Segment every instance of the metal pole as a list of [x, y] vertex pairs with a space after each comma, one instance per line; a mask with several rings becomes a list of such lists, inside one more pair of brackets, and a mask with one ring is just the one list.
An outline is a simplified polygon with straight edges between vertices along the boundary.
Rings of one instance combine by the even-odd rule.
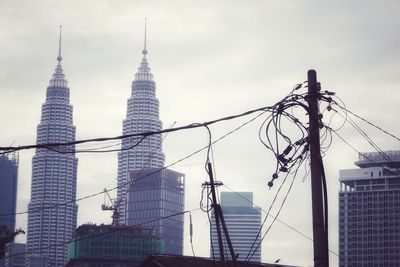
[[227, 241], [231, 256], [233, 262], [235, 267], [237, 266], [236, 259], [236, 255], [235, 255], [231, 240], [229, 234], [223, 215], [223, 213], [220, 205], [218, 203], [216, 207], [217, 209], [218, 207], [221, 222], [225, 237]]
[[215, 191], [215, 187], [211, 163], [208, 163], [208, 170], [209, 174], [211, 191], [212, 195], [213, 203], [212, 205], [214, 212], [215, 221], [218, 238], [220, 257], [221, 261], [225, 261], [224, 253], [223, 244], [220, 226], [219, 215], [219, 211], [217, 207], [217, 200]]
[[322, 191], [322, 176], [320, 148], [320, 144], [318, 98], [318, 88], [316, 70], [309, 70], [307, 74], [308, 76], [308, 104], [309, 108], [308, 112], [309, 118], [309, 135], [311, 179], [312, 201], [313, 233], [314, 247], [314, 267], [329, 267], [329, 262], [327, 250], [328, 249], [327, 242], [327, 233], [325, 233], [324, 220], [324, 213]]

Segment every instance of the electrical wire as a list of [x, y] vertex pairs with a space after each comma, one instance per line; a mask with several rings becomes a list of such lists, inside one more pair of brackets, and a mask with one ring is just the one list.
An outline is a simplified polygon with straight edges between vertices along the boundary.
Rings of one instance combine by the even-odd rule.
[[[57, 243], [44, 246], [32, 250], [28, 252], [15, 253], [15, 254], [5, 256], [4, 258], [9, 258], [21, 255], [24, 255], [28, 253], [30, 254], [34, 252], [39, 252], [46, 249], [53, 247], [61, 246], [65, 245], [79, 241], [90, 239], [118, 232], [124, 230], [124, 228], [116, 228], [111, 231], [108, 231], [95, 234], [84, 237], [78, 238], [73, 238], [70, 240]], [[145, 222], [129, 226], [132, 227], [138, 227], [155, 222], [163, 220], [180, 215], [200, 210], [199, 208], [195, 208], [197, 209], [188, 210], [181, 212], [176, 213], [165, 216], [155, 219], [150, 220]]]
[[190, 241], [191, 248], [193, 256], [196, 266], [198, 266], [198, 262], [196, 256], [193, 244], [193, 239], [192, 241], [193, 233], [193, 229], [192, 216], [191, 211], [187, 212], [189, 213], [190, 225], [189, 225]]
[[339, 104], [335, 104], [343, 110], [357, 118], [372, 126], [377, 129], [381, 131], [387, 135], [397, 140], [398, 141], [400, 141], [400, 138], [395, 135], [391, 133], [379, 126], [374, 123], [373, 123], [359, 115], [358, 115], [345, 107], [346, 106], [342, 106]]
[[[29, 212], [38, 212], [49, 209], [56, 208], [70, 204], [76, 205], [74, 203], [91, 198], [105, 193], [103, 189], [102, 191], [81, 197], [67, 202], [59, 203], [46, 207], [36, 209], [29, 211], [28, 210], [20, 212], [12, 213], [8, 213], [0, 214], [0, 217], [4, 216], [17, 215], [27, 214]], [[203, 151], [204, 150], [209, 148], [209, 143], [208, 145], [202, 147], [170, 164], [166, 165], [166, 166], [148, 174], [138, 178], [134, 181], [138, 181], [159, 172], [163, 170], [173, 166]], [[214, 144], [222, 140], [246, 126], [264, 114], [266, 112], [261, 112], [247, 121], [243, 123], [229, 131], [225, 134], [214, 140], [211, 144]], [[119, 188], [123, 188], [124, 186], [129, 185], [129, 181], [125, 183], [120, 185], [120, 187], [117, 186], [107, 190], [108, 192], [116, 190]]]
[[[276, 216], [269, 213], [268, 216], [280, 223], [291, 230], [308, 240], [312, 242], [313, 242], [313, 238], [310, 237], [305, 234], [299, 230], [293, 227], [281, 219], [280, 219]], [[267, 211], [261, 207], [262, 206], [256, 204], [243, 196], [239, 193], [228, 186], [224, 182], [223, 186], [243, 199], [251, 204], [255, 207], [261, 210], [265, 213], [267, 214]], [[340, 255], [336, 252], [331, 250], [328, 251], [334, 255], [338, 256]]]
[[193, 123], [188, 125], [156, 131], [150, 131], [146, 132], [123, 135], [111, 137], [106, 137], [89, 139], [85, 139], [68, 142], [50, 143], [31, 145], [18, 146], [0, 147], [0, 151], [5, 151], [0, 153], [1, 154], [8, 153], [19, 150], [23, 150], [37, 148], [35, 149], [42, 148], [48, 149], [50, 147], [66, 146], [70, 146], [80, 144], [94, 142], [101, 142], [113, 140], [119, 140], [127, 138], [137, 137], [141, 137], [145, 138], [149, 136], [191, 129], [203, 127], [212, 125], [220, 122], [227, 121], [246, 116], [250, 115], [257, 112], [261, 112], [270, 110], [272, 108], [267, 106], [268, 107], [263, 107], [254, 109], [235, 115], [228, 116], [213, 120], [202, 123]]
[[[297, 175], [297, 172], [300, 167], [300, 165], [299, 165], [294, 174], [292, 180], [286, 193], [282, 201], [277, 213], [275, 217], [258, 243], [254, 249], [252, 253], [250, 248], [248, 255], [245, 260], [245, 261], [249, 262], [257, 251], [261, 244], [279, 216], [280, 213], [284, 205], [291, 190], [293, 186], [293, 184]], [[268, 213], [273, 205], [273, 203], [272, 203], [269, 210], [268, 209]], [[286, 176], [285, 180], [287, 178]], [[258, 238], [254, 239], [257, 240], [257, 239]]]

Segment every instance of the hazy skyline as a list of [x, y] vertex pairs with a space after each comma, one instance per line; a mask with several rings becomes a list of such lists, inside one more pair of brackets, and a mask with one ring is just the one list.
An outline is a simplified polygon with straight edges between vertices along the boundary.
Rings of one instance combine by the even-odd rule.
[[[315, 68], [323, 88], [335, 92], [350, 109], [398, 136], [400, 131], [396, 125], [400, 95], [400, 38], [398, 34], [400, 27], [400, 3], [396, 1], [323, 1], [217, 1], [168, 1], [68, 1], [63, 2], [43, 1], [14, 1], [2, 0], [0, 4], [0, 98], [1, 146], [32, 144], [36, 142], [36, 128], [39, 123], [41, 106], [44, 102], [46, 89], [57, 62], [59, 24], [63, 25], [63, 69], [69, 84], [78, 139], [120, 135], [132, 81], [140, 63], [143, 46], [144, 17], [148, 17], [148, 61], [157, 85], [157, 97], [160, 101], [160, 116], [165, 129], [177, 121], [176, 126], [205, 121], [263, 106], [272, 105], [289, 93], [294, 84], [305, 81], [307, 69]], [[217, 179], [236, 191], [253, 191], [255, 204], [266, 210], [278, 187], [268, 190], [267, 184], [274, 169], [273, 155], [263, 147], [258, 138], [260, 119], [213, 146]], [[280, 257], [281, 263], [304, 266], [312, 265], [312, 242], [277, 222], [263, 243], [262, 256], [263, 262], [273, 262]], [[78, 154], [78, 198], [116, 185], [117, 171], [117, 153], [102, 154]], [[339, 169], [352, 168], [358, 154], [335, 137], [331, 148], [324, 158], [330, 195], [330, 249], [337, 252], [337, 219], [338, 175]], [[300, 174], [279, 218], [307, 235], [312, 237], [310, 190], [309, 177], [303, 183]], [[173, 167], [173, 169], [186, 174], [186, 210], [198, 208], [202, 182], [208, 179], [204, 169], [205, 153], [201, 153]], [[203, 129], [168, 134], [164, 142], [164, 150], [168, 164], [207, 144], [207, 132]], [[20, 152], [18, 211], [26, 211], [30, 193], [31, 163], [34, 150]], [[78, 203], [78, 225], [86, 222], [111, 223], [111, 212], [101, 212], [102, 195]], [[194, 248], [197, 256], [209, 256], [208, 223], [207, 215], [198, 211], [194, 213]], [[348, 125], [339, 132], [360, 151], [372, 151], [371, 147]], [[400, 143], [367, 126], [366, 132], [384, 149], [398, 149]], [[211, 127], [215, 139], [241, 124], [247, 119], [227, 122]], [[17, 215], [17, 226], [26, 229], [26, 215]], [[188, 230], [185, 234], [185, 255], [191, 255]], [[338, 258], [331, 255], [332, 266], [336, 265]]]

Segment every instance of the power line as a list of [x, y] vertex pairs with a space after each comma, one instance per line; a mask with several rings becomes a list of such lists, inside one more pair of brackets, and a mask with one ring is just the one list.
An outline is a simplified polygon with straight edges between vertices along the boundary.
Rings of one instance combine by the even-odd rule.
[[48, 149], [52, 147], [65, 146], [69, 146], [86, 143], [93, 142], [101, 142], [113, 140], [119, 140], [127, 138], [136, 137], [141, 137], [145, 138], [149, 136], [171, 132], [191, 129], [208, 126], [224, 121], [232, 120], [241, 117], [246, 116], [258, 112], [263, 112], [271, 110], [271, 107], [261, 107], [263, 108], [258, 108], [247, 111], [240, 114], [228, 116], [213, 120], [202, 123], [194, 123], [184, 126], [156, 131], [150, 131], [146, 132], [123, 135], [112, 137], [106, 137], [89, 139], [85, 139], [69, 142], [51, 143], [31, 145], [19, 146], [0, 147], [0, 151], [5, 151], [0, 153], [1, 154], [9, 153], [15, 151], [20, 150], [35, 149], [41, 148]]
[[[27, 214], [29, 212], [39, 212], [43, 210], [51, 209], [70, 204], [74, 204], [77, 202], [94, 197], [105, 193], [103, 189], [102, 191], [88, 195], [66, 202], [55, 204], [50, 206], [32, 210], [30, 211], [28, 210], [21, 212], [2, 214], [0, 214], [0, 217], [4, 216], [17, 215]], [[135, 182], [141, 180], [145, 178], [177, 164], [201, 152], [206, 149], [208, 149], [210, 144], [207, 145], [195, 151], [164, 167], [147, 174], [135, 180]], [[266, 112], [263, 112], [253, 117], [249, 120], [236, 127], [230, 131], [213, 141], [211, 145], [216, 143], [220, 141], [239, 130], [252, 122], [264, 114]], [[119, 188], [118, 186], [111, 188], [106, 191], [113, 191]], [[119, 186], [122, 187], [130, 184], [130, 182], [127, 182]]]
[[[223, 186], [225, 187], [232, 192], [236, 194], [240, 197], [246, 201], [250, 203], [255, 207], [261, 210], [265, 213], [269, 215], [268, 216], [277, 221], [288, 228], [305, 238], [312, 242], [313, 242], [313, 239], [304, 233], [297, 229], [293, 227], [284, 221], [275, 216], [270, 213], [269, 213], [259, 205], [256, 204], [243, 196], [239, 193], [235, 191], [224, 183]], [[331, 253], [337, 256], [339, 256], [338, 253], [331, 250], [330, 251]]]
[[[265, 238], [267, 234], [272, 227], [274, 223], [278, 217], [284, 205], [291, 190], [295, 179], [297, 175], [297, 172], [301, 165], [300, 164], [296, 170], [288, 189], [283, 199], [276, 215], [272, 222], [263, 235], [261, 239], [258, 243], [256, 247], [254, 249], [252, 253], [250, 248], [249, 253], [246, 258], [247, 261], [250, 261]], [[272, 203], [269, 210], [267, 211], [270, 211], [274, 203]], [[256, 243], [257, 241], [258, 236], [255, 240]], [[261, 225], [260, 232], [262, 228], [262, 226]], [[287, 177], [286, 175], [285, 179], [285, 181]], [[283, 182], [281, 186], [285, 183]], [[250, 252], [252, 254], [249, 256]]]
[[345, 107], [342, 106], [338, 104], [336, 104], [337, 106], [354, 116], [370, 125], [386, 134], [389, 136], [390, 136], [398, 141], [400, 141], [400, 138], [384, 129], [381, 127], [373, 123], [349, 110]]
[[[84, 237], [83, 237], [76, 239], [72, 239], [68, 241], [65, 241], [49, 245], [34, 249], [32, 249], [29, 253], [40, 251], [53, 247], [60, 246], [79, 241], [84, 240], [91, 239], [97, 237], [114, 233], [125, 230], [122, 227], [121, 228], [117, 228], [110, 231], [103, 232]], [[131, 227], [138, 227], [155, 222], [166, 219], [176, 216], [185, 214], [200, 210], [200, 208], [195, 208], [197, 209], [187, 210], [185, 211], [172, 214], [148, 221], [130, 226]], [[23, 253], [18, 253], [6, 256], [3, 258], [8, 258], [17, 256], [27, 254], [28, 252], [21, 252]]]

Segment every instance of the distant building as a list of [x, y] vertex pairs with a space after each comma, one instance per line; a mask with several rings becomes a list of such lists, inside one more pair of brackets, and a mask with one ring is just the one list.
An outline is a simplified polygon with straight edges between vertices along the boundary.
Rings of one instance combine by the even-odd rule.
[[[163, 219], [163, 217], [184, 212], [184, 174], [164, 169], [165, 156], [162, 149], [162, 134], [149, 135], [144, 139], [140, 136], [126, 138], [122, 140], [121, 150], [118, 154], [118, 177], [117, 204], [120, 217], [119, 223], [129, 225], [139, 225], [146, 223], [145, 227], [151, 226], [158, 232], [165, 242], [165, 253], [183, 255], [183, 214]], [[131, 88], [131, 94], [128, 100], [126, 117], [123, 121], [123, 135], [129, 135], [147, 132], [156, 132], [162, 130], [162, 123], [159, 116], [159, 101], [156, 96], [156, 85], [147, 60], [146, 39], [145, 46], [142, 52], [142, 60], [133, 80]]]
[[160, 254], [164, 253], [165, 248], [163, 240], [151, 229], [141, 227], [105, 225], [95, 225], [87, 224], [79, 226], [76, 230], [73, 238], [73, 242], [69, 243], [68, 248], [68, 264], [65, 266], [86, 266], [107, 267], [138, 266], [147, 256], [155, 254]]
[[400, 266], [400, 155], [400, 151], [388, 151], [383, 154], [379, 153], [360, 153], [359, 160], [355, 162], [359, 169], [353, 169], [341, 170], [339, 176], [340, 187], [339, 196], [339, 267], [352, 266]]
[[17, 192], [18, 176], [18, 159], [15, 154], [10, 156], [0, 155], [0, 214], [5, 214], [0, 216], [0, 225], [5, 225], [9, 231], [15, 231], [16, 215], [15, 217], [16, 209]]
[[[142, 53], [143, 57], [131, 87], [131, 94], [127, 102], [127, 110], [126, 117], [123, 121], [123, 135], [127, 135], [153, 131], [160, 131], [162, 128], [162, 123], [159, 117], [159, 101], [156, 97], [156, 85], [147, 60], [147, 52], [146, 45]], [[162, 134], [149, 136], [142, 141], [140, 136], [122, 139], [121, 150], [118, 154], [118, 161], [117, 198], [122, 201], [119, 204], [119, 212], [121, 215], [120, 224], [127, 224], [126, 205], [126, 196], [129, 186], [130, 172], [146, 169], [163, 168], [164, 166], [165, 156], [162, 149]]]
[[[75, 146], [57, 146], [46, 148], [37, 148], [32, 160], [31, 198], [28, 207], [27, 255], [28, 262], [33, 267], [33, 263], [40, 263], [47, 259], [48, 267], [64, 267], [66, 262], [67, 250], [66, 242], [70, 240], [77, 223], [76, 187], [77, 169], [78, 160], [75, 156]], [[57, 65], [46, 91], [46, 100], [42, 106], [41, 119], [37, 129], [37, 144], [62, 143], [72, 142], [76, 140], [76, 129], [73, 123], [73, 108], [70, 102], [70, 90], [61, 65], [61, 48], [57, 60]], [[64, 203], [68, 205], [57, 206]]]
[[[155, 230], [165, 242], [165, 254], [183, 255], [184, 214], [182, 213], [184, 210], [184, 175], [174, 171], [166, 169], [160, 171], [159, 169], [145, 169], [147, 170], [131, 172], [131, 178], [133, 182], [129, 191], [127, 201], [127, 221], [128, 225], [138, 225]], [[165, 219], [164, 217], [176, 215]]]
[[25, 267], [26, 265], [25, 252], [26, 245], [25, 244], [17, 243], [9, 243], [6, 245], [5, 266], [8, 267]]
[[[17, 192], [18, 176], [18, 159], [17, 154], [14, 153], [8, 156], [6, 155], [0, 155], [0, 214], [2, 214], [0, 217], [0, 225], [5, 226], [7, 230], [13, 232], [16, 228], [16, 215], [15, 217], [16, 209]], [[5, 260], [0, 257], [0, 267], [5, 267]]]
[[[243, 261], [245, 260], [253, 245], [252, 251], [256, 250], [250, 260], [252, 262], [261, 262], [261, 246], [260, 242], [261, 236], [256, 237], [261, 225], [261, 210], [253, 206], [253, 192], [221, 192], [221, 206], [228, 231], [236, 255], [238, 255], [238, 260]], [[214, 255], [215, 259], [220, 259], [217, 231], [215, 225], [215, 220], [214, 213], [212, 213], [211, 236], [212, 245], [210, 248], [210, 258]], [[231, 259], [229, 252], [228, 245], [223, 238], [227, 258]]]

